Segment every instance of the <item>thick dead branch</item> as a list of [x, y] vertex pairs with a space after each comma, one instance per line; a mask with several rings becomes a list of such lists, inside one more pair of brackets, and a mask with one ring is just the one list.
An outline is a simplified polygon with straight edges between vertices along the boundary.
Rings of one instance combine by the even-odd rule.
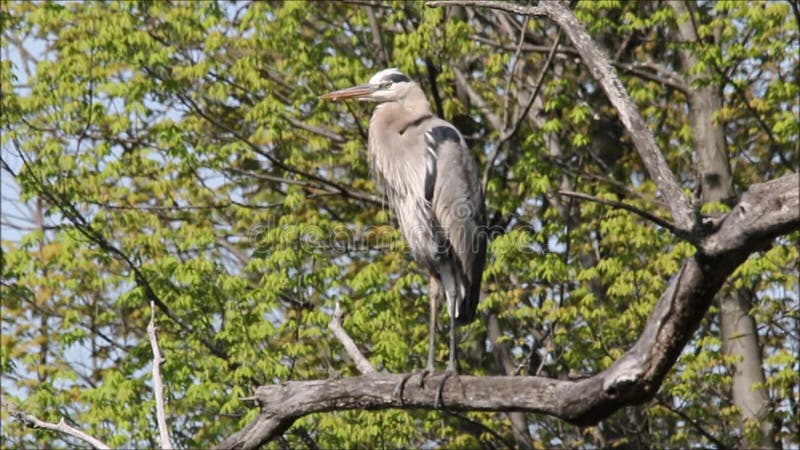
[[[443, 405], [449, 411], [520, 411], [550, 415], [578, 425], [594, 424], [623, 406], [639, 404], [653, 398], [659, 385], [701, 319], [724, 278], [706, 276], [697, 260], [689, 260], [661, 298], [642, 336], [633, 348], [608, 369], [594, 376], [577, 381], [558, 380], [540, 377], [504, 376], [486, 377], [460, 376], [449, 379], [443, 391]], [[243, 429], [221, 443], [220, 448], [256, 448], [286, 430], [297, 418], [312, 413], [350, 409], [371, 410], [397, 408], [432, 409], [441, 374], [430, 375], [422, 387], [415, 383], [408, 384], [401, 399], [393, 395], [396, 387], [404, 378], [403, 374], [376, 373], [352, 378], [308, 381], [294, 381], [258, 387], [256, 396], [262, 408], [261, 414]]]
[[653, 135], [619, 79], [609, 58], [588, 33], [565, 3], [554, 1], [542, 2], [537, 6], [526, 6], [509, 2], [464, 0], [426, 2], [428, 6], [473, 6], [489, 8], [529, 16], [544, 16], [557, 23], [570, 39], [592, 76], [601, 86], [610, 102], [616, 109], [624, 126], [630, 135], [638, 153], [650, 176], [657, 185], [670, 209], [674, 222], [678, 228], [688, 231], [694, 228], [693, 214], [688, 202], [669, 167], [663, 154], [658, 147]]
[[767, 248], [775, 237], [800, 229], [800, 176], [796, 172], [779, 178], [751, 186], [731, 212], [717, 225], [717, 231], [704, 239], [700, 244], [700, 250], [709, 257], [717, 257], [730, 253], [745, 251], [749, 253]]
[[101, 441], [65, 423], [63, 417], [57, 424], [43, 421], [36, 417], [21, 410], [15, 405], [3, 398], [2, 403], [3, 407], [7, 408], [9, 415], [21, 421], [25, 426], [36, 429], [42, 429], [51, 430], [71, 436], [81, 440], [98, 449], [111, 449], [108, 445]]
[[[775, 180], [752, 186], [732, 212], [720, 224], [712, 236], [704, 242], [706, 251], [686, 260], [656, 304], [638, 340], [630, 350], [603, 372], [578, 381], [558, 380], [539, 377], [488, 377], [458, 376], [448, 380], [443, 391], [443, 404], [450, 411], [520, 411], [550, 415], [578, 425], [595, 424], [622, 407], [643, 403], [653, 398], [662, 382], [706, 313], [714, 297], [730, 274], [754, 252], [769, 247], [776, 236], [800, 229], [800, 192], [798, 174], [791, 174]], [[220, 448], [256, 448], [284, 431], [298, 418], [311, 413], [350, 409], [373, 410], [395, 408], [432, 409], [440, 374], [429, 376], [423, 387], [413, 383], [407, 384], [401, 399], [392, 394], [405, 375], [372, 372], [355, 378], [289, 382], [258, 387], [255, 395], [261, 407], [261, 414], [244, 428], [221, 443]]]

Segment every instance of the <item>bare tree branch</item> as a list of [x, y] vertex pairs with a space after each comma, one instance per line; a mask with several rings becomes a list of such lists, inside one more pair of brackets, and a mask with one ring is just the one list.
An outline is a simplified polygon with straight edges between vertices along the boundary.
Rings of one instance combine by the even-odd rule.
[[372, 31], [373, 44], [377, 52], [379, 57], [376, 59], [383, 63], [384, 67], [389, 67], [389, 55], [383, 37], [380, 25], [376, 16], [374, 7], [370, 5], [364, 7], [365, 8]]
[[[193, 111], [208, 122], [213, 126], [228, 133], [234, 138], [247, 146], [256, 153], [266, 158], [273, 165], [283, 170], [319, 184], [321, 189], [339, 193], [346, 197], [362, 200], [372, 201], [372, 197], [353, 192], [343, 185], [310, 172], [306, 172], [293, 167], [278, 159], [273, 155], [251, 141], [241, 133], [220, 121], [216, 119], [206, 111], [195, 101], [187, 95], [177, 95], [178, 100], [188, 108]], [[167, 78], [153, 70], [145, 69], [149, 75], [161, 81], [168, 81]], [[316, 132], [324, 136], [325, 131], [316, 127], [312, 129], [310, 125], [304, 125], [306, 130]]]
[[[686, 82], [681, 77], [674, 73], [657, 69], [656, 66], [650, 63], [636, 63], [614, 62], [614, 66], [639, 78], [651, 81], [668, 86], [686, 95], [691, 91]], [[643, 70], [641, 69], [651, 69], [652, 71]]]
[[22, 422], [25, 426], [36, 429], [44, 429], [66, 434], [81, 440], [98, 449], [111, 449], [108, 445], [97, 439], [65, 423], [63, 417], [57, 424], [43, 421], [38, 418], [19, 409], [17, 406], [3, 398], [1, 403], [8, 411], [10, 415]]
[[160, 370], [160, 366], [163, 360], [158, 344], [155, 322], [155, 304], [151, 300], [150, 305], [151, 314], [150, 321], [147, 327], [147, 331], [153, 354], [153, 365], [152, 369], [153, 383], [153, 388], [155, 400], [157, 422], [159, 433], [159, 445], [161, 449], [172, 449], [174, 448], [170, 439], [170, 435], [166, 420], [164, 404], [162, 380]]
[[[561, 40], [561, 33], [559, 32], [549, 52], [546, 60], [535, 83], [533, 92], [523, 110], [516, 119], [514, 125], [504, 131], [488, 160], [482, 178], [482, 183], [485, 192], [488, 185], [489, 173], [503, 145], [511, 139], [518, 131], [534, 103], [541, 89], [545, 77], [550, 67]], [[508, 91], [505, 98], [509, 97]]]
[[[498, 376], [490, 377], [458, 376], [444, 387], [442, 401], [450, 411], [519, 411], [551, 415], [578, 425], [595, 424], [622, 407], [644, 403], [654, 397], [663, 381], [706, 313], [714, 297], [726, 280], [753, 252], [768, 248], [776, 236], [800, 229], [800, 180], [796, 173], [753, 186], [742, 196], [742, 201], [717, 227], [712, 237], [702, 243], [706, 246], [695, 257], [687, 259], [657, 302], [637, 342], [605, 371], [580, 380], [559, 380], [533, 376]], [[255, 396], [261, 406], [261, 413], [245, 427], [222, 442], [219, 447], [245, 449], [256, 448], [282, 433], [298, 418], [311, 413], [351, 409], [373, 410], [395, 408], [433, 409], [436, 389], [443, 374], [430, 375], [422, 386], [412, 383], [404, 389], [402, 399], [394, 394], [397, 386], [407, 375], [374, 372], [354, 378], [307, 381], [293, 381], [258, 387]], [[718, 233], [724, 240], [714, 238]]]
[[564, 196], [572, 197], [610, 206], [631, 212], [661, 227], [666, 229], [681, 239], [687, 239], [688, 235], [685, 231], [678, 228], [670, 222], [656, 215], [643, 210], [626, 203], [604, 199], [577, 192], [561, 190], [557, 194]]
[[557, 23], [568, 36], [590, 72], [604, 90], [610, 102], [616, 109], [637, 150], [650, 176], [659, 188], [669, 207], [676, 226], [687, 231], [694, 229], [693, 214], [687, 199], [683, 194], [677, 182], [645, 121], [633, 103], [625, 88], [620, 81], [607, 55], [592, 39], [586, 30], [564, 3], [555, 1], [541, 3], [537, 6], [526, 6], [518, 4], [498, 1], [453, 0], [451, 1], [430, 1], [425, 4], [432, 7], [457, 5], [485, 7], [528, 16], [545, 16]]
[[330, 129], [320, 126], [309, 124], [288, 115], [281, 116], [292, 125], [296, 127], [310, 132], [327, 138], [338, 143], [343, 143], [347, 140], [343, 136]]
[[372, 374], [376, 372], [372, 365], [360, 351], [352, 339], [343, 328], [341, 322], [343, 314], [338, 301], [337, 300], [335, 307], [334, 313], [328, 326], [335, 336], [342, 344], [346, 352], [353, 360], [360, 373], [367, 375]]
[[456, 83], [466, 92], [471, 102], [475, 103], [480, 111], [487, 119], [493, 129], [499, 132], [504, 128], [500, 116], [493, 112], [481, 95], [473, 89], [464, 73], [459, 69], [454, 67], [453, 71]]
[[[670, 87], [685, 94], [689, 92], [689, 88], [686, 82], [681, 76], [665, 67], [659, 65], [653, 62], [628, 62], [612, 61], [612, 64], [619, 69], [643, 79], [656, 82]], [[512, 51], [516, 51], [516, 46], [501, 43], [477, 34], [472, 34], [469, 38], [486, 45], [495, 48]], [[524, 52], [547, 53], [551, 52], [552, 46], [529, 44], [523, 44], [521, 48]], [[578, 56], [578, 52], [573, 47], [566, 47], [562, 45], [556, 52], [559, 57], [563, 58], [567, 56]]]
[[[689, 92], [687, 96], [689, 109], [689, 122], [692, 128], [692, 138], [695, 148], [696, 162], [697, 192], [701, 202], [722, 202], [730, 205], [735, 202], [735, 193], [725, 140], [724, 127], [715, 123], [715, 117], [722, 107], [722, 98], [720, 89], [713, 84], [703, 84]], [[680, 49], [679, 54], [684, 70], [690, 73], [689, 80], [692, 85], [698, 85], [699, 81], [713, 73], [708, 67], [704, 72], [692, 73], [691, 69], [699, 64], [700, 59], [688, 49]], [[697, 41], [698, 37], [692, 21], [686, 20], [678, 23], [677, 30], [682, 40], [690, 42]], [[690, 14], [690, 8], [682, 1], [673, 0], [668, 3], [678, 18]]]
[[508, 120], [510, 95], [511, 85], [518, 67], [520, 60], [522, 48], [525, 38], [525, 31], [528, 25], [529, 18], [526, 17], [523, 25], [521, 28], [520, 35], [518, 39], [518, 43], [512, 58], [512, 64], [507, 73], [505, 84], [502, 114], [502, 122], [504, 126], [508, 127]]
[[[196, 331], [179, 317], [168, 306], [157, 294], [141, 266], [135, 263], [130, 256], [117, 247], [80, 212], [77, 208], [46, 180], [37, 175], [36, 163], [26, 157], [19, 142], [14, 139], [15, 150], [24, 164], [30, 171], [31, 176], [37, 181], [37, 192], [52, 205], [58, 207], [59, 211], [79, 232], [93, 243], [123, 263], [133, 274], [135, 283], [143, 290], [146, 298], [156, 304], [162, 312], [187, 333], [195, 333]], [[198, 335], [199, 339], [214, 355], [227, 360], [227, 351], [207, 336]]]
[[768, 245], [776, 237], [800, 229], [800, 176], [796, 172], [779, 178], [751, 186], [731, 212], [722, 219], [719, 224], [714, 225], [718, 231], [706, 237], [700, 244], [700, 250], [709, 257], [715, 257], [736, 251], [757, 251]]
[[718, 450], [728, 450], [729, 447], [716, 438], [706, 430], [696, 421], [679, 409], [673, 407], [667, 402], [659, 399], [657, 404], [675, 414], [685, 421], [700, 434], [705, 437], [716, 446]]
[[[296, 185], [319, 191], [323, 191], [329, 194], [342, 195], [343, 191], [329, 189], [328, 187], [312, 181], [301, 179], [294, 179], [270, 175], [267, 173], [262, 173], [245, 170], [234, 167], [229, 167], [224, 170], [234, 173], [267, 181], [278, 183], [284, 183], [290, 185]], [[347, 193], [344, 196], [381, 206], [382, 204], [378, 196], [370, 194], [366, 192], [355, 189], [347, 189]]]

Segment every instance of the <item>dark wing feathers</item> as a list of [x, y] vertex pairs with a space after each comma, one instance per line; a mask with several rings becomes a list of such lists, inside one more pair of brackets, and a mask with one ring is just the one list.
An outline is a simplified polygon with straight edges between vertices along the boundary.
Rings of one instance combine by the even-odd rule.
[[451, 127], [447, 126], [436, 126], [425, 132], [426, 152], [426, 172], [424, 193], [426, 201], [430, 203], [432, 200], [437, 176], [438, 154], [439, 149], [445, 142], [451, 141], [458, 145], [461, 141], [458, 131]]
[[486, 249], [486, 236], [482, 228], [485, 223], [485, 209], [482, 191], [478, 179], [477, 167], [458, 131], [448, 124], [431, 127], [425, 134], [426, 152], [426, 169], [424, 193], [426, 202], [430, 205], [432, 213], [432, 228], [437, 235], [438, 246], [445, 251], [442, 257], [447, 258], [459, 272], [458, 279], [465, 284], [466, 295], [460, 299], [459, 315], [456, 319], [458, 324], [466, 324], [474, 319], [478, 302]]
[[430, 205], [432, 201], [437, 174], [438, 144], [431, 130], [425, 133], [426, 150], [425, 157], [425, 172], [424, 195], [426, 202]]

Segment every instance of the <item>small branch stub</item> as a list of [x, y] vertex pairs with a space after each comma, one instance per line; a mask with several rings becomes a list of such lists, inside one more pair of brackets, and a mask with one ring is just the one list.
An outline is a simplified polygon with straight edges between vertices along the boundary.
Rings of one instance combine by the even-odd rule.
[[155, 323], [155, 305], [151, 300], [150, 304], [151, 314], [150, 321], [147, 327], [147, 331], [153, 354], [153, 365], [152, 369], [153, 383], [153, 387], [156, 405], [156, 412], [159, 435], [159, 444], [162, 449], [173, 449], [167, 424], [164, 404], [162, 380], [160, 370], [160, 366], [162, 362], [162, 356], [158, 344]]
[[375, 373], [375, 369], [367, 359], [360, 351], [352, 339], [343, 328], [341, 321], [343, 314], [338, 301], [336, 301], [334, 313], [329, 324], [329, 328], [337, 339], [341, 342], [346, 352], [353, 360], [360, 373], [365, 374]]

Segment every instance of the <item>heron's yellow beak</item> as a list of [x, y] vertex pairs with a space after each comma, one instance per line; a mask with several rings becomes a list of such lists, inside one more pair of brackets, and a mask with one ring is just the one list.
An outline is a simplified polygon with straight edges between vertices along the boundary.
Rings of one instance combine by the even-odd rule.
[[321, 95], [320, 98], [327, 100], [336, 100], [354, 98], [366, 98], [379, 89], [380, 88], [376, 85], [365, 84], [367, 85], [361, 85], [335, 91]]

